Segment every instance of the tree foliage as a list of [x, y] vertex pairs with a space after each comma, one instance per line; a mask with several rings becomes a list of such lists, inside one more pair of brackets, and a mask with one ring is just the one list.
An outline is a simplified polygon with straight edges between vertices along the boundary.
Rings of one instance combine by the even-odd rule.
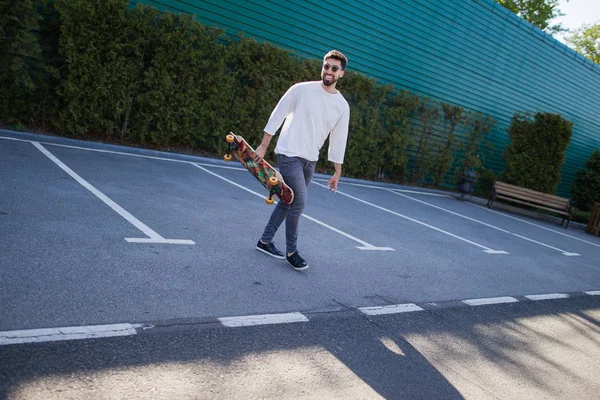
[[[227, 110], [227, 114], [223, 119], [229, 127], [228, 129], [241, 134], [251, 143], [258, 143], [262, 138], [263, 130], [273, 109], [281, 97], [292, 84], [308, 80], [314, 80], [321, 64], [314, 60], [301, 60], [285, 51], [269, 43], [260, 43], [253, 39], [240, 37], [235, 40], [229, 41], [225, 49], [226, 68], [216, 85], [224, 95], [220, 102], [213, 104], [215, 109], [222, 107]], [[221, 131], [215, 131], [219, 133], [218, 142], [223, 143]]]
[[598, 65], [600, 65], [600, 23], [592, 24], [584, 25], [575, 31], [569, 36], [566, 39], [567, 43], [571, 45], [575, 50]]
[[456, 129], [464, 120], [462, 108], [451, 104], [444, 103], [441, 105], [442, 111], [443, 125], [442, 132], [443, 136], [442, 141], [438, 146], [438, 152], [432, 172], [432, 178], [434, 186], [438, 186], [444, 182], [444, 177], [451, 167], [454, 159], [454, 144], [456, 137]]
[[57, 92], [64, 105], [56, 117], [56, 125], [66, 133], [77, 136], [87, 133], [108, 136], [118, 141], [160, 145], [176, 144], [187, 146], [194, 145], [200, 132], [209, 132], [225, 113], [210, 107], [222, 94], [219, 90], [219, 80], [225, 76], [223, 48], [216, 40], [220, 32], [203, 26], [189, 15], [177, 15], [167, 12], [161, 13], [155, 8], [143, 5], [127, 9], [128, 0], [85, 1], [57, 0], [55, 6], [60, 15], [59, 53], [63, 61], [60, 85]]
[[417, 120], [413, 130], [414, 134], [417, 138], [415, 142], [416, 149], [415, 160], [412, 167], [411, 182], [416, 183], [422, 181], [431, 173], [434, 167], [433, 148], [432, 137], [440, 120], [440, 110], [431, 99], [422, 98], [417, 105]]
[[566, 31], [567, 29], [560, 24], [551, 25], [551, 21], [556, 18], [563, 15], [558, 7], [559, 7], [560, 0], [494, 0], [520, 17], [549, 34], [553, 34]]
[[483, 156], [482, 145], [486, 137], [496, 125], [497, 121], [491, 117], [480, 113], [469, 111], [463, 117], [463, 123], [465, 127], [465, 134], [460, 143], [460, 149], [463, 154], [461, 158], [460, 166], [455, 168], [454, 175], [454, 180], [456, 184], [460, 181], [463, 172], [473, 168], [478, 174], [482, 174], [485, 169]]
[[380, 170], [387, 172], [392, 179], [396, 181], [405, 182], [409, 160], [408, 150], [414, 139], [410, 136], [411, 130], [411, 122], [415, 115], [417, 107], [419, 103], [419, 97], [404, 90], [393, 95], [389, 100], [383, 114], [383, 148], [385, 149], [382, 153]]
[[533, 117], [529, 114], [518, 113], [514, 115], [508, 131], [511, 142], [502, 155], [507, 167], [502, 176], [502, 180], [515, 185], [551, 194], [555, 194], [560, 178], [560, 171], [565, 159], [565, 152], [569, 144], [572, 133], [572, 123], [556, 114], [538, 112]]
[[[243, 135], [250, 143], [259, 143], [272, 110], [286, 90], [294, 83], [319, 79], [321, 61], [303, 59], [273, 45], [240, 36], [234, 38], [223, 36], [221, 31], [203, 26], [192, 15], [164, 12], [146, 5], [131, 5], [128, 0], [52, 0], [44, 10], [42, 19], [41, 6], [46, 0], [0, 0], [0, 66], [0, 112], [0, 124], [21, 121], [30, 125], [35, 112], [57, 133], [77, 137], [99, 139], [108, 142], [221, 154], [225, 151], [224, 135], [230, 130]], [[440, 103], [388, 85], [380, 85], [375, 80], [349, 70], [337, 85], [350, 104], [351, 116], [344, 171], [347, 176], [392, 180], [402, 182], [409, 178], [418, 183], [434, 180], [435, 185], [444, 185], [445, 172], [457, 159], [455, 141], [470, 141], [468, 131], [458, 133], [460, 117], [468, 112], [457, 106]], [[322, 149], [319, 168], [328, 168], [327, 143]], [[42, 65], [38, 68], [31, 68], [31, 60]], [[442, 112], [446, 127], [440, 129]], [[414, 159], [412, 173], [409, 165]], [[38, 40], [43, 35], [43, 46]]]
[[596, 149], [585, 163], [585, 170], [576, 171], [574, 183], [571, 187], [572, 199], [575, 207], [582, 211], [589, 211], [592, 209], [594, 202], [600, 202], [600, 149]]
[[0, 0], [0, 114], [7, 123], [18, 123], [26, 121], [31, 115], [28, 109], [28, 100], [35, 93], [39, 86], [38, 78], [32, 68], [31, 62], [41, 62], [41, 50], [39, 42], [35, 34], [40, 27], [39, 23], [42, 18], [39, 9], [44, 3], [40, 1], [28, 0]]

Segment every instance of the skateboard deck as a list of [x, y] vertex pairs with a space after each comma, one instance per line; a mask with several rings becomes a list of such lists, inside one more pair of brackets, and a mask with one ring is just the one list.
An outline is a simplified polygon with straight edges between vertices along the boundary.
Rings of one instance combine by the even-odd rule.
[[259, 182], [269, 191], [269, 195], [266, 199], [267, 204], [274, 204], [273, 195], [277, 196], [281, 201], [287, 204], [292, 204], [294, 197], [294, 192], [285, 182], [282, 175], [266, 161], [264, 159], [257, 163], [254, 160], [255, 150], [244, 140], [242, 136], [236, 135], [231, 132], [225, 137], [228, 147], [227, 154], [223, 157], [227, 161], [231, 161], [231, 154], [235, 155], [236, 157], [249, 172], [256, 177]]

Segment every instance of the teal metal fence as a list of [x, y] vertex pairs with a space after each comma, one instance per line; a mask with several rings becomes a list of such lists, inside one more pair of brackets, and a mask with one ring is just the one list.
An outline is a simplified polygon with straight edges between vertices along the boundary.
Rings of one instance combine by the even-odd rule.
[[498, 122], [488, 139], [494, 150], [484, 150], [485, 166], [499, 172], [505, 168], [501, 155], [508, 143], [507, 128], [513, 115], [520, 111], [558, 113], [574, 123], [573, 134], [562, 171], [558, 194], [567, 197], [577, 169], [581, 169], [593, 150], [600, 146], [600, 67], [491, 0], [340, 0], [333, 2], [310, 0], [184, 0], [145, 0], [133, 2], [149, 4], [165, 10], [195, 14], [204, 25], [219, 27], [232, 37], [242, 32], [248, 37], [269, 42], [303, 57], [320, 59], [324, 53], [335, 47], [348, 55], [350, 69], [374, 78], [381, 83], [394, 85], [433, 99], [458, 105], [466, 109], [492, 115]]

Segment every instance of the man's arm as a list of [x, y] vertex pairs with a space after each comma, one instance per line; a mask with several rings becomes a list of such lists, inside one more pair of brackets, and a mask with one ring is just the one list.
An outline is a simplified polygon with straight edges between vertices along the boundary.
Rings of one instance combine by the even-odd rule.
[[342, 171], [342, 165], [344, 157], [348, 135], [350, 111], [348, 106], [345, 112], [335, 126], [330, 134], [329, 141], [329, 146], [328, 157], [330, 161], [334, 163], [335, 168], [335, 172], [328, 182], [329, 189], [334, 191], [334, 193], [337, 193], [337, 187]]
[[254, 160], [257, 162], [261, 161], [264, 157], [268, 149], [272, 137], [281, 126], [286, 117], [294, 110], [298, 94], [298, 85], [296, 84], [289, 88], [279, 101], [278, 103], [272, 112], [264, 131], [263, 138], [260, 145], [256, 148]]

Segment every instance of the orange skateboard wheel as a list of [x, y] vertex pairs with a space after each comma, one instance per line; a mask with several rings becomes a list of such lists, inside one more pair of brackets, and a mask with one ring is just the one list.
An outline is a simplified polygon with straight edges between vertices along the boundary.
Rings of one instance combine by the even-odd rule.
[[278, 185], [279, 181], [276, 177], [270, 177], [268, 181], [268, 184], [270, 187]]
[[228, 162], [230, 162], [232, 160], [232, 156], [229, 154], [225, 154], [224, 156], [224, 160]]
[[266, 200], [265, 200], [268, 205], [270, 205], [274, 204], [274, 199], [270, 197], [267, 197]]
[[227, 144], [228, 143], [233, 143], [234, 141], [234, 136], [230, 134], [229, 133], [226, 137]]

